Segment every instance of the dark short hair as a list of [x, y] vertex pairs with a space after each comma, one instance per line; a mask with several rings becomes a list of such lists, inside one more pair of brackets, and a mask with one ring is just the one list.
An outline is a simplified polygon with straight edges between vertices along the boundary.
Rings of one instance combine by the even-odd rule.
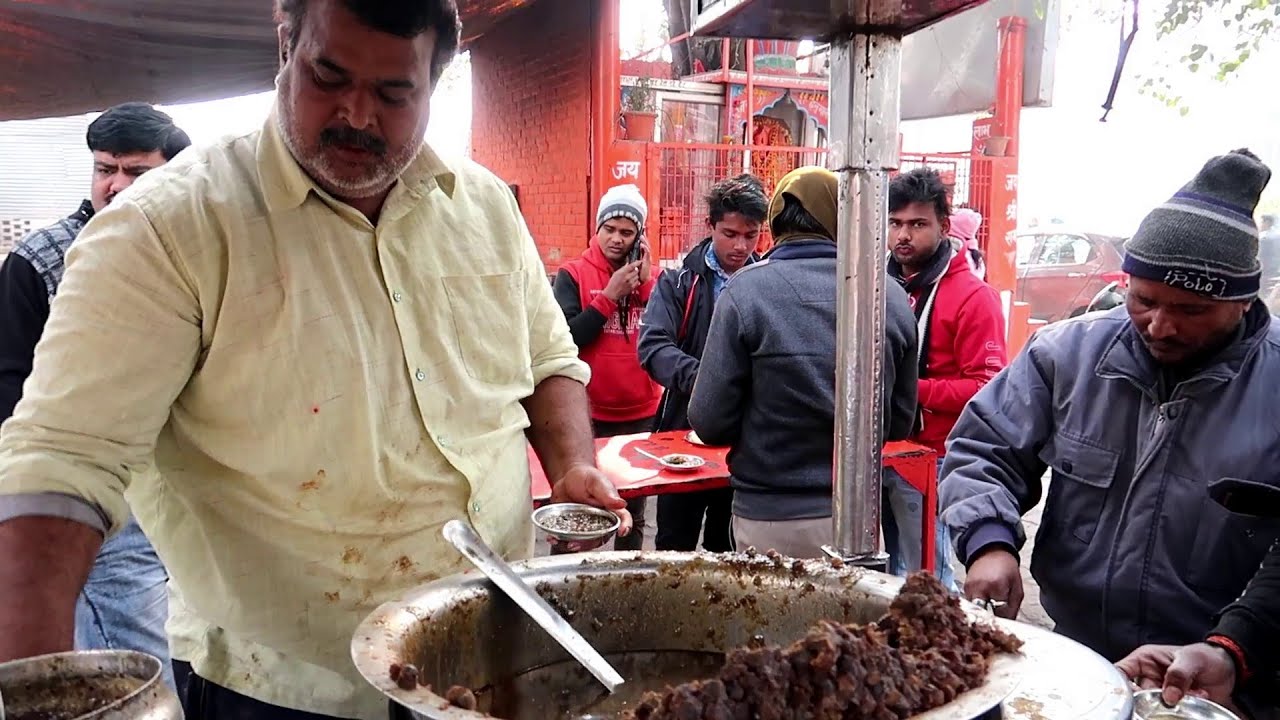
[[[369, 28], [404, 38], [413, 38], [430, 30], [435, 30], [437, 36], [431, 70], [431, 79], [433, 86], [457, 53], [460, 43], [461, 26], [456, 0], [340, 0], [343, 6]], [[276, 20], [288, 28], [289, 48], [294, 50], [298, 43], [309, 0], [277, 0]]]
[[145, 102], [129, 102], [112, 107], [105, 111], [88, 126], [86, 140], [89, 149], [117, 155], [160, 151], [167, 162], [191, 144], [189, 136], [174, 124], [173, 118]]
[[932, 168], [924, 167], [899, 174], [890, 182], [888, 203], [890, 212], [896, 212], [913, 203], [925, 203], [933, 206], [939, 221], [943, 221], [949, 218], [952, 211], [946, 188], [939, 173]]
[[835, 240], [827, 229], [810, 213], [803, 206], [800, 201], [790, 194], [783, 194], [784, 207], [770, 222], [771, 233], [775, 239], [785, 234], [805, 234]]
[[708, 207], [710, 224], [714, 225], [720, 222], [729, 214], [736, 213], [751, 221], [763, 223], [767, 215], [769, 200], [759, 179], [747, 172], [735, 177], [724, 180], [712, 187], [706, 198]]

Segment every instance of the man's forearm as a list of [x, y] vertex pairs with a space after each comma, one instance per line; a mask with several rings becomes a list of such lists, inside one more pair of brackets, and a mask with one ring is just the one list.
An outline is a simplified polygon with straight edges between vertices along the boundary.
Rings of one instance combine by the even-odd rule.
[[595, 455], [588, 401], [585, 386], [575, 380], [559, 376], [551, 376], [539, 383], [530, 397], [522, 402], [530, 420], [526, 435], [542, 464], [546, 477], [553, 486], [574, 465], [595, 465]]
[[0, 662], [49, 653], [67, 651], [73, 648], [75, 607], [102, 542], [102, 537], [97, 530], [81, 523], [60, 518], [28, 516], [16, 518], [0, 523], [0, 604]]

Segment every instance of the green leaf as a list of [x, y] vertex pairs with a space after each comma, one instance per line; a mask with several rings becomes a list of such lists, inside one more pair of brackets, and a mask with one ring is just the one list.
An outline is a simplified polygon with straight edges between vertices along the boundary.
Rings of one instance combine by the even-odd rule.
[[1179, 114], [1184, 117], [1188, 115], [1190, 111], [1190, 107], [1184, 105], [1179, 108]]
[[1190, 72], [1194, 73], [1198, 72], [1200, 67], [1199, 63], [1191, 63], [1188, 68]]
[[1192, 46], [1192, 49], [1187, 58], [1192, 61], [1198, 61], [1203, 57], [1208, 50], [1208, 46], [1201, 44], [1196, 44]]

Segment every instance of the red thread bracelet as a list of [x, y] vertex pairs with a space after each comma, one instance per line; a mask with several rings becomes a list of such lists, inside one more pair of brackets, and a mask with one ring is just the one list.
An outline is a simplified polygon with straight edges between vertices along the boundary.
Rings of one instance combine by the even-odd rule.
[[1235, 662], [1238, 675], [1237, 683], [1243, 683], [1251, 677], [1251, 673], [1245, 659], [1245, 654], [1238, 644], [1228, 637], [1221, 635], [1210, 635], [1205, 642], [1225, 650]]

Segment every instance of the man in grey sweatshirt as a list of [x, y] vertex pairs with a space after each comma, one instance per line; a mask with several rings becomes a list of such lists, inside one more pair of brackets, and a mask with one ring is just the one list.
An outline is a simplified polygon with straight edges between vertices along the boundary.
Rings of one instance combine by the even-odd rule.
[[[730, 446], [728, 460], [733, 490], [733, 529], [737, 548], [773, 549], [793, 557], [819, 557], [821, 545], [831, 541], [831, 490], [833, 478], [837, 286], [836, 245], [838, 182], [833, 172], [810, 166], [791, 172], [779, 183], [768, 214], [775, 247], [762, 261], [740, 271], [728, 282], [716, 306], [689, 408], [690, 424], [704, 442]], [[885, 440], [906, 439], [914, 428], [917, 394], [917, 342], [915, 321], [905, 292], [896, 282], [886, 282], [887, 310], [883, 376]]]

